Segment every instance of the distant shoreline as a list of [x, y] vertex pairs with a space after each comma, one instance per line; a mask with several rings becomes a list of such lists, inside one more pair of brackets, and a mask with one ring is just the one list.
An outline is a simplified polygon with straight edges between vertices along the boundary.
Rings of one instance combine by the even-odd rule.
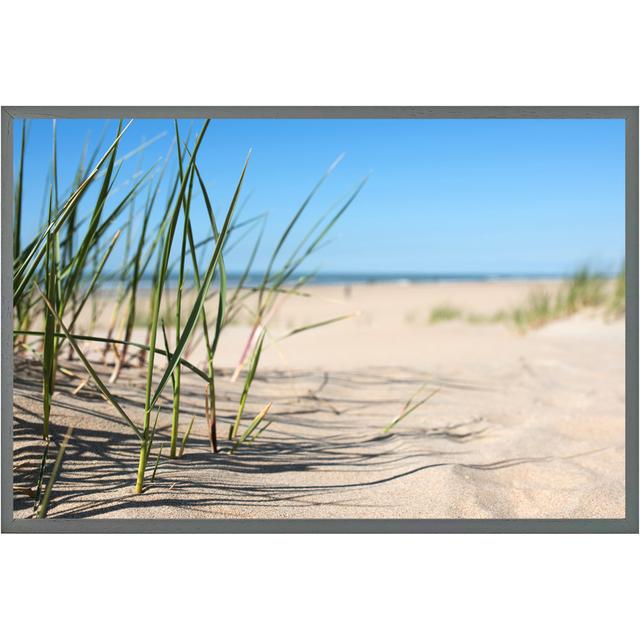
[[[459, 282], [463, 283], [503, 281], [557, 281], [571, 278], [572, 273], [498, 273], [466, 274], [462, 273], [438, 274], [393, 273], [389, 274], [359, 273], [320, 273], [312, 276], [304, 286], [378, 284], [451, 283]], [[259, 286], [262, 281], [263, 274], [250, 274], [244, 282], [244, 286]], [[232, 287], [236, 286], [240, 280], [242, 274], [227, 271], [227, 284]], [[110, 288], [117, 286], [119, 280], [117, 274], [112, 274], [105, 279], [103, 286]], [[140, 283], [143, 289], [151, 286], [152, 280], [151, 276], [144, 276]], [[310, 274], [299, 274], [285, 283], [291, 284]], [[614, 278], [614, 274], [603, 273], [601, 277]], [[186, 274], [185, 278], [189, 281], [193, 279], [193, 274]], [[168, 284], [175, 282], [176, 278], [168, 278]]]

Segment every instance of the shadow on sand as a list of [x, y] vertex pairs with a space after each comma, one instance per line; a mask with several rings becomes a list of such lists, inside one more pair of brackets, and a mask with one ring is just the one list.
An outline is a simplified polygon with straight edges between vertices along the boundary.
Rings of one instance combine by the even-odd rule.
[[[425, 380], [420, 372], [390, 370], [335, 374], [312, 372], [272, 372], [259, 376], [251, 401], [259, 406], [270, 399], [274, 384], [280, 388], [276, 408], [270, 417], [273, 422], [262, 438], [230, 455], [224, 451], [214, 456], [209, 451], [208, 440], [200, 434], [192, 435], [183, 458], [174, 460], [162, 455], [154, 482], [149, 481], [142, 497], [131, 494], [138, 462], [138, 439], [119, 421], [97, 391], [85, 386], [75, 397], [72, 393], [78, 380], [63, 380], [58, 386], [54, 405], [67, 416], [51, 426], [53, 437], [47, 462], [50, 470], [57, 446], [70, 422], [75, 428], [51, 502], [50, 517], [81, 518], [112, 515], [131, 508], [150, 517], [159, 511], [177, 509], [191, 517], [208, 517], [227, 508], [275, 507], [312, 504], [365, 506], [363, 502], [354, 502], [353, 491], [392, 482], [433, 468], [451, 466], [493, 472], [517, 465], [550, 462], [550, 457], [521, 457], [476, 464], [467, 460], [474, 446], [480, 446], [492, 427], [481, 417], [426, 427], [399, 428], [384, 436], [380, 430], [397, 409], [389, 397], [375, 390], [388, 388], [391, 383], [401, 390], [411, 388]], [[35, 485], [43, 447], [37, 437], [42, 423], [35, 408], [39, 395], [38, 378], [17, 367], [14, 401], [14, 507], [21, 517], [28, 517], [34, 501], [29, 493]], [[182, 397], [183, 420], [202, 415], [202, 385], [186, 380]], [[220, 432], [224, 435], [234, 415], [239, 390], [222, 386], [220, 420]], [[167, 408], [159, 422], [148, 475], [149, 478], [160, 444], [167, 452], [170, 420]], [[139, 391], [125, 381], [115, 392], [133, 410], [142, 411]], [[433, 378], [434, 384], [447, 388], [481, 391], [483, 387], [467, 382]], [[374, 388], [373, 398], [359, 395], [361, 387]], [[288, 391], [287, 384], [305, 388]]]

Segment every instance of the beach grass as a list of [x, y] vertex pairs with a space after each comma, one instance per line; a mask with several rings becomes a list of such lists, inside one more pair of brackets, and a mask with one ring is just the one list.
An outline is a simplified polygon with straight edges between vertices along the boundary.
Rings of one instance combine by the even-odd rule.
[[604, 310], [613, 303], [616, 297], [615, 287], [612, 291], [610, 279], [605, 276], [586, 267], [582, 267], [572, 277], [564, 281], [555, 295], [543, 288], [539, 288], [532, 291], [525, 303], [513, 309], [507, 317], [521, 332], [541, 327], [553, 321], [568, 317], [585, 310], [594, 309]]
[[[459, 320], [478, 325], [497, 323], [502, 323], [523, 332], [543, 327], [551, 322], [572, 316], [585, 310], [600, 311], [607, 318], [619, 318], [625, 313], [625, 269], [623, 264], [619, 272], [612, 278], [587, 267], [581, 268], [573, 275], [563, 281], [557, 291], [553, 292], [543, 285], [534, 288], [523, 302], [510, 308], [501, 309], [489, 314], [466, 312], [461, 308], [447, 304], [436, 306], [431, 310], [428, 320], [429, 325]], [[408, 319], [409, 323], [415, 320], [415, 313]]]
[[407, 400], [399, 414], [387, 425], [383, 429], [383, 434], [386, 435], [398, 424], [406, 418], [421, 406], [431, 399], [439, 390], [439, 387], [433, 390], [420, 400], [416, 400], [426, 387], [426, 383], [419, 387], [415, 393]]
[[[235, 417], [228, 436], [232, 451], [255, 440], [264, 431], [271, 401], [243, 426], [246, 406], [274, 309], [289, 295], [296, 295], [311, 276], [296, 277], [301, 265], [321, 247], [323, 241], [363, 188], [364, 179], [335, 211], [328, 211], [311, 223], [303, 238], [287, 255], [283, 253], [294, 228], [300, 225], [308, 205], [340, 161], [330, 166], [289, 220], [276, 243], [258, 286], [246, 286], [264, 235], [266, 215], [236, 222], [240, 196], [251, 158], [248, 153], [223, 219], [216, 220], [210, 191], [198, 167], [198, 155], [210, 122], [206, 119], [194, 141], [181, 138], [177, 120], [172, 145], [165, 157], [143, 172], [138, 172], [130, 187], [118, 195], [117, 177], [123, 158], [119, 158], [120, 143], [133, 122], [119, 122], [114, 139], [100, 156], [102, 141], [79, 159], [72, 184], [62, 190], [58, 177], [58, 141], [54, 121], [47, 213], [41, 228], [24, 242], [23, 195], [24, 177], [29, 168], [25, 158], [29, 130], [22, 126], [14, 206], [14, 352], [39, 360], [42, 368], [42, 418], [40, 436], [44, 441], [44, 453], [34, 481], [37, 517], [45, 517], [71, 432], [66, 435], [47, 479], [47, 456], [57, 377], [66, 370], [59, 364], [63, 353], [79, 361], [87, 376], [76, 391], [90, 383], [131, 430], [138, 442], [138, 460], [134, 494], [142, 494], [164, 392], [169, 384], [171, 419], [168, 447], [169, 458], [183, 457], [196, 417], [184, 426], [181, 402], [183, 369], [198, 375], [207, 386], [201, 402], [213, 454], [218, 452], [215, 355], [225, 329], [241, 314], [249, 314], [252, 324], [245, 348], [232, 378], [236, 379], [249, 363]], [[144, 407], [141, 420], [111, 389], [126, 367], [138, 371], [144, 382], [139, 403]], [[234, 247], [242, 243], [252, 247], [242, 276], [231, 294], [228, 290], [224, 255], [232, 238]], [[196, 237], [193, 221], [196, 195], [200, 196], [209, 225], [204, 237]], [[97, 329], [101, 303], [106, 297], [114, 301], [111, 317], [104, 330]], [[284, 338], [348, 318], [343, 316], [311, 322], [288, 333]], [[206, 363], [203, 368], [187, 359], [197, 341], [205, 343]], [[97, 361], [84, 346], [91, 343], [101, 346], [101, 366], [111, 369], [109, 376], [98, 373]], [[154, 481], [166, 442], [158, 444], [150, 478]], [[124, 237], [120, 266], [114, 271], [113, 258]], [[151, 279], [151, 289], [141, 296], [142, 282]], [[134, 329], [145, 332], [145, 340], [133, 340]], [[175, 150], [176, 168], [171, 171], [169, 158]], [[163, 185], [168, 191], [164, 202], [159, 201]], [[136, 155], [143, 145], [126, 156]], [[82, 317], [85, 326], [76, 330]], [[247, 305], [257, 302], [253, 312]]]
[[623, 316], [625, 311], [626, 291], [626, 273], [625, 264], [623, 263], [616, 277], [612, 296], [609, 302], [608, 313], [615, 318]]
[[434, 324], [451, 321], [459, 319], [463, 316], [463, 311], [451, 305], [443, 305], [435, 307], [431, 310], [429, 318], [429, 323]]

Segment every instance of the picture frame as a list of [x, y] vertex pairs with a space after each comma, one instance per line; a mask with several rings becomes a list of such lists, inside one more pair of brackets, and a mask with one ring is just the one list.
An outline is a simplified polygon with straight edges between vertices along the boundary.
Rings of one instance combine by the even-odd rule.
[[[1, 335], [2, 505], [2, 531], [9, 533], [638, 533], [638, 107], [385, 107], [2, 107], [2, 216]], [[376, 519], [272, 519], [184, 520], [162, 519], [16, 519], [13, 515], [13, 479], [12, 456], [13, 428], [12, 397], [13, 389], [12, 366], [12, 241], [14, 120], [37, 118], [209, 118], [213, 119], [242, 118], [275, 119], [279, 118], [368, 119], [390, 118], [414, 119], [622, 119], [625, 123], [625, 249], [626, 253], [625, 368], [625, 517], [621, 519], [459, 519], [435, 520]]]

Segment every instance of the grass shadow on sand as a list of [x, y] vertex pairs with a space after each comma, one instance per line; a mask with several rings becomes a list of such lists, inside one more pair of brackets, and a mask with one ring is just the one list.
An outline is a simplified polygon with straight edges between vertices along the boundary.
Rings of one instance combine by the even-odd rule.
[[[270, 428], [253, 445], [240, 448], [235, 455], [211, 455], [207, 438], [194, 431], [183, 459], [161, 458], [156, 477], [141, 496], [132, 495], [138, 459], [138, 441], [93, 389], [87, 388], [72, 396], [73, 382], [61, 385], [56, 397], [50, 463], [67, 424], [76, 425], [51, 502], [50, 517], [76, 518], [95, 517], [132, 517], [184, 517], [226, 517], [229, 510], [235, 514], [257, 508], [277, 511], [283, 507], [303, 509], [311, 504], [366, 506], [373, 497], [363, 490], [440, 467], [455, 466], [472, 470], [495, 471], [517, 465], [549, 462], [551, 457], [514, 457], [474, 463], [474, 450], [479, 451], [492, 429], [482, 417], [445, 423], [417, 424], [382, 435], [381, 428], [396, 409], [398, 389], [408, 389], [424, 380], [424, 374], [403, 370], [374, 371], [332, 374], [313, 372], [267, 372], [257, 379], [251, 403], [259, 407], [278, 391]], [[39, 433], [38, 403], [40, 390], [35, 377], [21, 375], [17, 367], [14, 402], [14, 486], [24, 489], [15, 494], [14, 508], [19, 517], [29, 517], [32, 499], [26, 490], [34, 485], [43, 448], [35, 434]], [[202, 386], [192, 380], [184, 380], [182, 403], [184, 414], [202, 419]], [[232, 423], [239, 386], [222, 385], [220, 418], [222, 433]], [[161, 414], [152, 459], [159, 445], [167, 443], [171, 420], [168, 411]], [[436, 382], [452, 390], [483, 391], [482, 385], [440, 378]], [[124, 379], [117, 390], [121, 398], [135, 407], [131, 381]], [[366, 397], [361, 397], [362, 388], [368, 389]]]

